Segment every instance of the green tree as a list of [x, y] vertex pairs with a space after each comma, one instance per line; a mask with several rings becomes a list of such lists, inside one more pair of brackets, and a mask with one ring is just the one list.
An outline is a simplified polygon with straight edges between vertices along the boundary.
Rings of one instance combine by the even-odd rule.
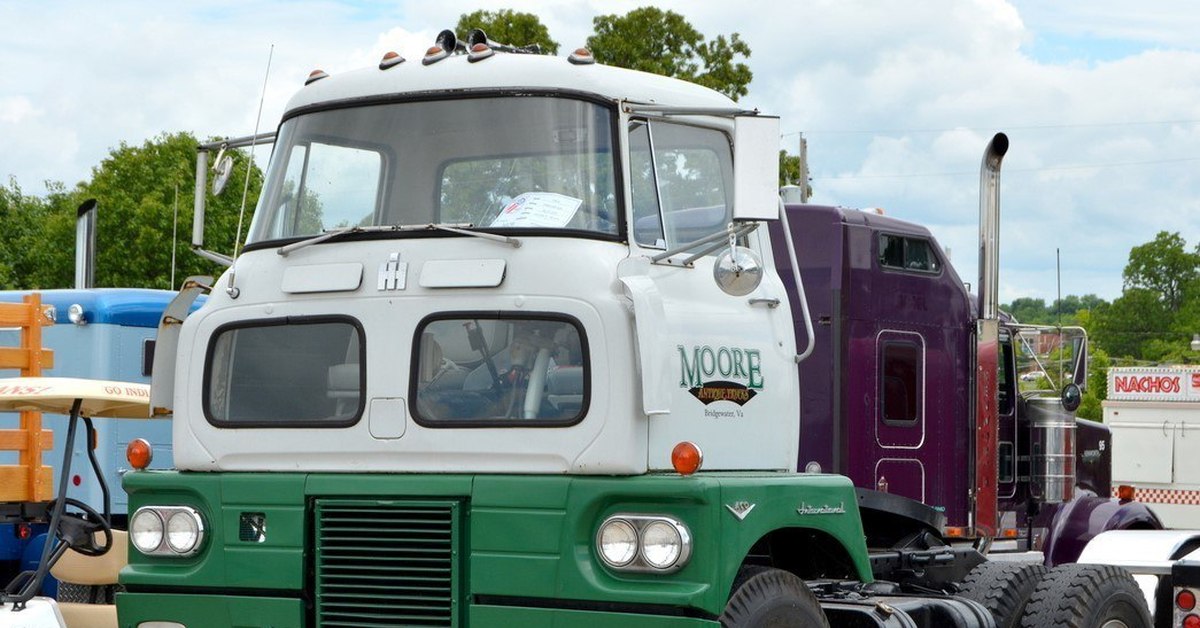
[[508, 9], [494, 11], [480, 10], [461, 15], [454, 30], [459, 36], [466, 37], [471, 30], [477, 28], [482, 29], [492, 41], [519, 47], [537, 44], [543, 52], [553, 55], [559, 51], [559, 44], [550, 38], [549, 31], [534, 14], [518, 12]]
[[1172, 314], [1158, 291], [1144, 288], [1129, 288], [1108, 307], [1094, 311], [1095, 328], [1094, 335], [1097, 343], [1113, 356], [1125, 356], [1137, 359], [1152, 359], [1145, 350], [1150, 347], [1146, 344], [1153, 340], [1162, 340], [1171, 335]]
[[[35, 253], [48, 260], [53, 271], [37, 287], [66, 287], [72, 284], [73, 271], [74, 209], [83, 198], [94, 198], [98, 201], [97, 216], [96, 286], [122, 287], [178, 288], [170, 285], [172, 245], [176, 255], [176, 284], [188, 275], [220, 273], [221, 268], [190, 251], [197, 138], [187, 133], [163, 134], [136, 147], [123, 143], [93, 169], [91, 180], [81, 183], [71, 194], [72, 203], [59, 203], [49, 217], [46, 242], [38, 244]], [[224, 196], [208, 198], [205, 248], [231, 254], [246, 171], [247, 155], [233, 150], [235, 166]], [[262, 173], [252, 166], [244, 233], [261, 187]], [[176, 193], [178, 189], [178, 240], [172, 243]]]
[[737, 59], [750, 57], [750, 48], [736, 32], [729, 36], [720, 35], [709, 41], [680, 14], [651, 7], [643, 7], [622, 15], [603, 15], [593, 18], [594, 34], [587, 39], [587, 45], [598, 62], [692, 81], [721, 92], [735, 100], [747, 94], [752, 72], [746, 64]]
[[1111, 364], [1108, 354], [1098, 347], [1092, 347], [1089, 351], [1089, 359], [1087, 381], [1087, 387], [1082, 399], [1077, 415], [1082, 418], [1100, 421], [1103, 417], [1102, 403], [1107, 397], [1107, 374]]
[[64, 287], [71, 285], [74, 271], [73, 257], [74, 221], [75, 210], [81, 198], [67, 193], [61, 183], [47, 182], [48, 194], [45, 198], [25, 195], [15, 180], [10, 180], [9, 186], [0, 187], [0, 249], [0, 288], [11, 289]]
[[1160, 231], [1152, 242], [1133, 247], [1123, 275], [1125, 288], [1146, 289], [1157, 293], [1170, 312], [1177, 312], [1183, 304], [1184, 290], [1200, 276], [1200, 254], [1187, 251], [1185, 242], [1178, 232], [1171, 233]]

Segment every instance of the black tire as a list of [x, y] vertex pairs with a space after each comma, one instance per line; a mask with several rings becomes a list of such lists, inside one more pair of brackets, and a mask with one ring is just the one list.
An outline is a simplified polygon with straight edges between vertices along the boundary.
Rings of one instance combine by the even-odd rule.
[[1152, 624], [1144, 595], [1133, 578], [1125, 569], [1107, 565], [1065, 564], [1051, 569], [1043, 578], [1029, 599], [1021, 624], [1023, 628], [1122, 628], [1151, 628]]
[[744, 567], [739, 573], [728, 603], [720, 617], [720, 623], [725, 628], [828, 628], [829, 624], [815, 596], [800, 578], [789, 572], [777, 569], [757, 566]]
[[1035, 563], [986, 561], [973, 568], [960, 585], [960, 590], [957, 595], [977, 602], [988, 610], [995, 620], [997, 628], [1014, 628], [1019, 626], [1028, 600], [1047, 570], [1043, 565]]

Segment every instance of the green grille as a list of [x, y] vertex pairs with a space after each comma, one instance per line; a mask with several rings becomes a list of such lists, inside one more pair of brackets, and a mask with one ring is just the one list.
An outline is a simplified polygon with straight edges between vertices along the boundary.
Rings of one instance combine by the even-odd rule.
[[315, 507], [316, 533], [316, 604], [317, 624], [323, 627], [448, 627], [458, 625], [458, 550], [458, 502], [354, 501], [317, 499]]

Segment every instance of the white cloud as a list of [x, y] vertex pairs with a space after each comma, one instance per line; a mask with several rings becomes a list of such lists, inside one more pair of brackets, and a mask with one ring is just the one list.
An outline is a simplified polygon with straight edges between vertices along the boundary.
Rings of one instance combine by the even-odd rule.
[[[1116, 297], [1128, 250], [1163, 229], [1178, 231], [1193, 245], [1200, 240], [1200, 162], [1190, 161], [1200, 137], [1200, 49], [1195, 38], [1200, 19], [1190, 0], [1135, 5], [1113, 0], [1058, 4], [1029, 0], [935, 0], [928, 2], [841, 0], [706, 2], [672, 0], [653, 3], [680, 13], [707, 36], [739, 32], [754, 50], [749, 62], [755, 78], [744, 104], [782, 115], [784, 132], [806, 131], [817, 202], [884, 207], [890, 214], [926, 224], [954, 253], [956, 267], [968, 282], [975, 273], [978, 167], [984, 144], [994, 131], [1007, 130], [1013, 142], [1003, 172], [1002, 297], [1054, 295], [1053, 249], [1062, 247], [1064, 291]], [[28, 192], [47, 178], [74, 184], [120, 142], [138, 143], [163, 131], [189, 130], [200, 136], [249, 134], [255, 123], [269, 48], [275, 45], [261, 128], [274, 127], [288, 99], [314, 67], [334, 73], [374, 64], [387, 49], [417, 60], [438, 32], [474, 8], [509, 8], [538, 14], [564, 53], [584, 43], [595, 15], [628, 11], [647, 3], [637, 0], [486, 0], [460, 8], [447, 3], [232, 0], [156, 5], [154, 13], [128, 0], [103, 3], [0, 3], [0, 23], [19, 25], [0, 33], [7, 73], [0, 85], [0, 179], [13, 174]]]

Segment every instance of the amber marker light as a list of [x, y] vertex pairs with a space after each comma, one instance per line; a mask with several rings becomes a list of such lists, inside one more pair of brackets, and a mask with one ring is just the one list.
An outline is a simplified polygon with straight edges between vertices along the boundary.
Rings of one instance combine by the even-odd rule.
[[581, 47], [575, 50], [568, 58], [569, 62], [575, 65], [590, 65], [595, 63], [595, 59], [591, 52], [586, 48]]
[[129, 463], [134, 469], [141, 470], [146, 469], [151, 462], [153, 455], [153, 451], [149, 442], [142, 438], [138, 438], [129, 442], [126, 448], [126, 456]]
[[685, 441], [676, 445], [672, 450], [671, 457], [672, 464], [675, 471], [682, 475], [691, 475], [701, 468], [703, 460], [703, 456], [699, 447], [693, 443]]
[[380, 70], [385, 70], [405, 62], [405, 58], [393, 51], [388, 51], [383, 56], [380, 62], [379, 67]]
[[1119, 485], [1117, 488], [1117, 496], [1120, 501], [1130, 501], [1135, 499], [1135, 487], [1131, 485]]
[[324, 78], [326, 78], [329, 76], [325, 71], [318, 69], [314, 69], [309, 75], [305, 82], [305, 86]]

